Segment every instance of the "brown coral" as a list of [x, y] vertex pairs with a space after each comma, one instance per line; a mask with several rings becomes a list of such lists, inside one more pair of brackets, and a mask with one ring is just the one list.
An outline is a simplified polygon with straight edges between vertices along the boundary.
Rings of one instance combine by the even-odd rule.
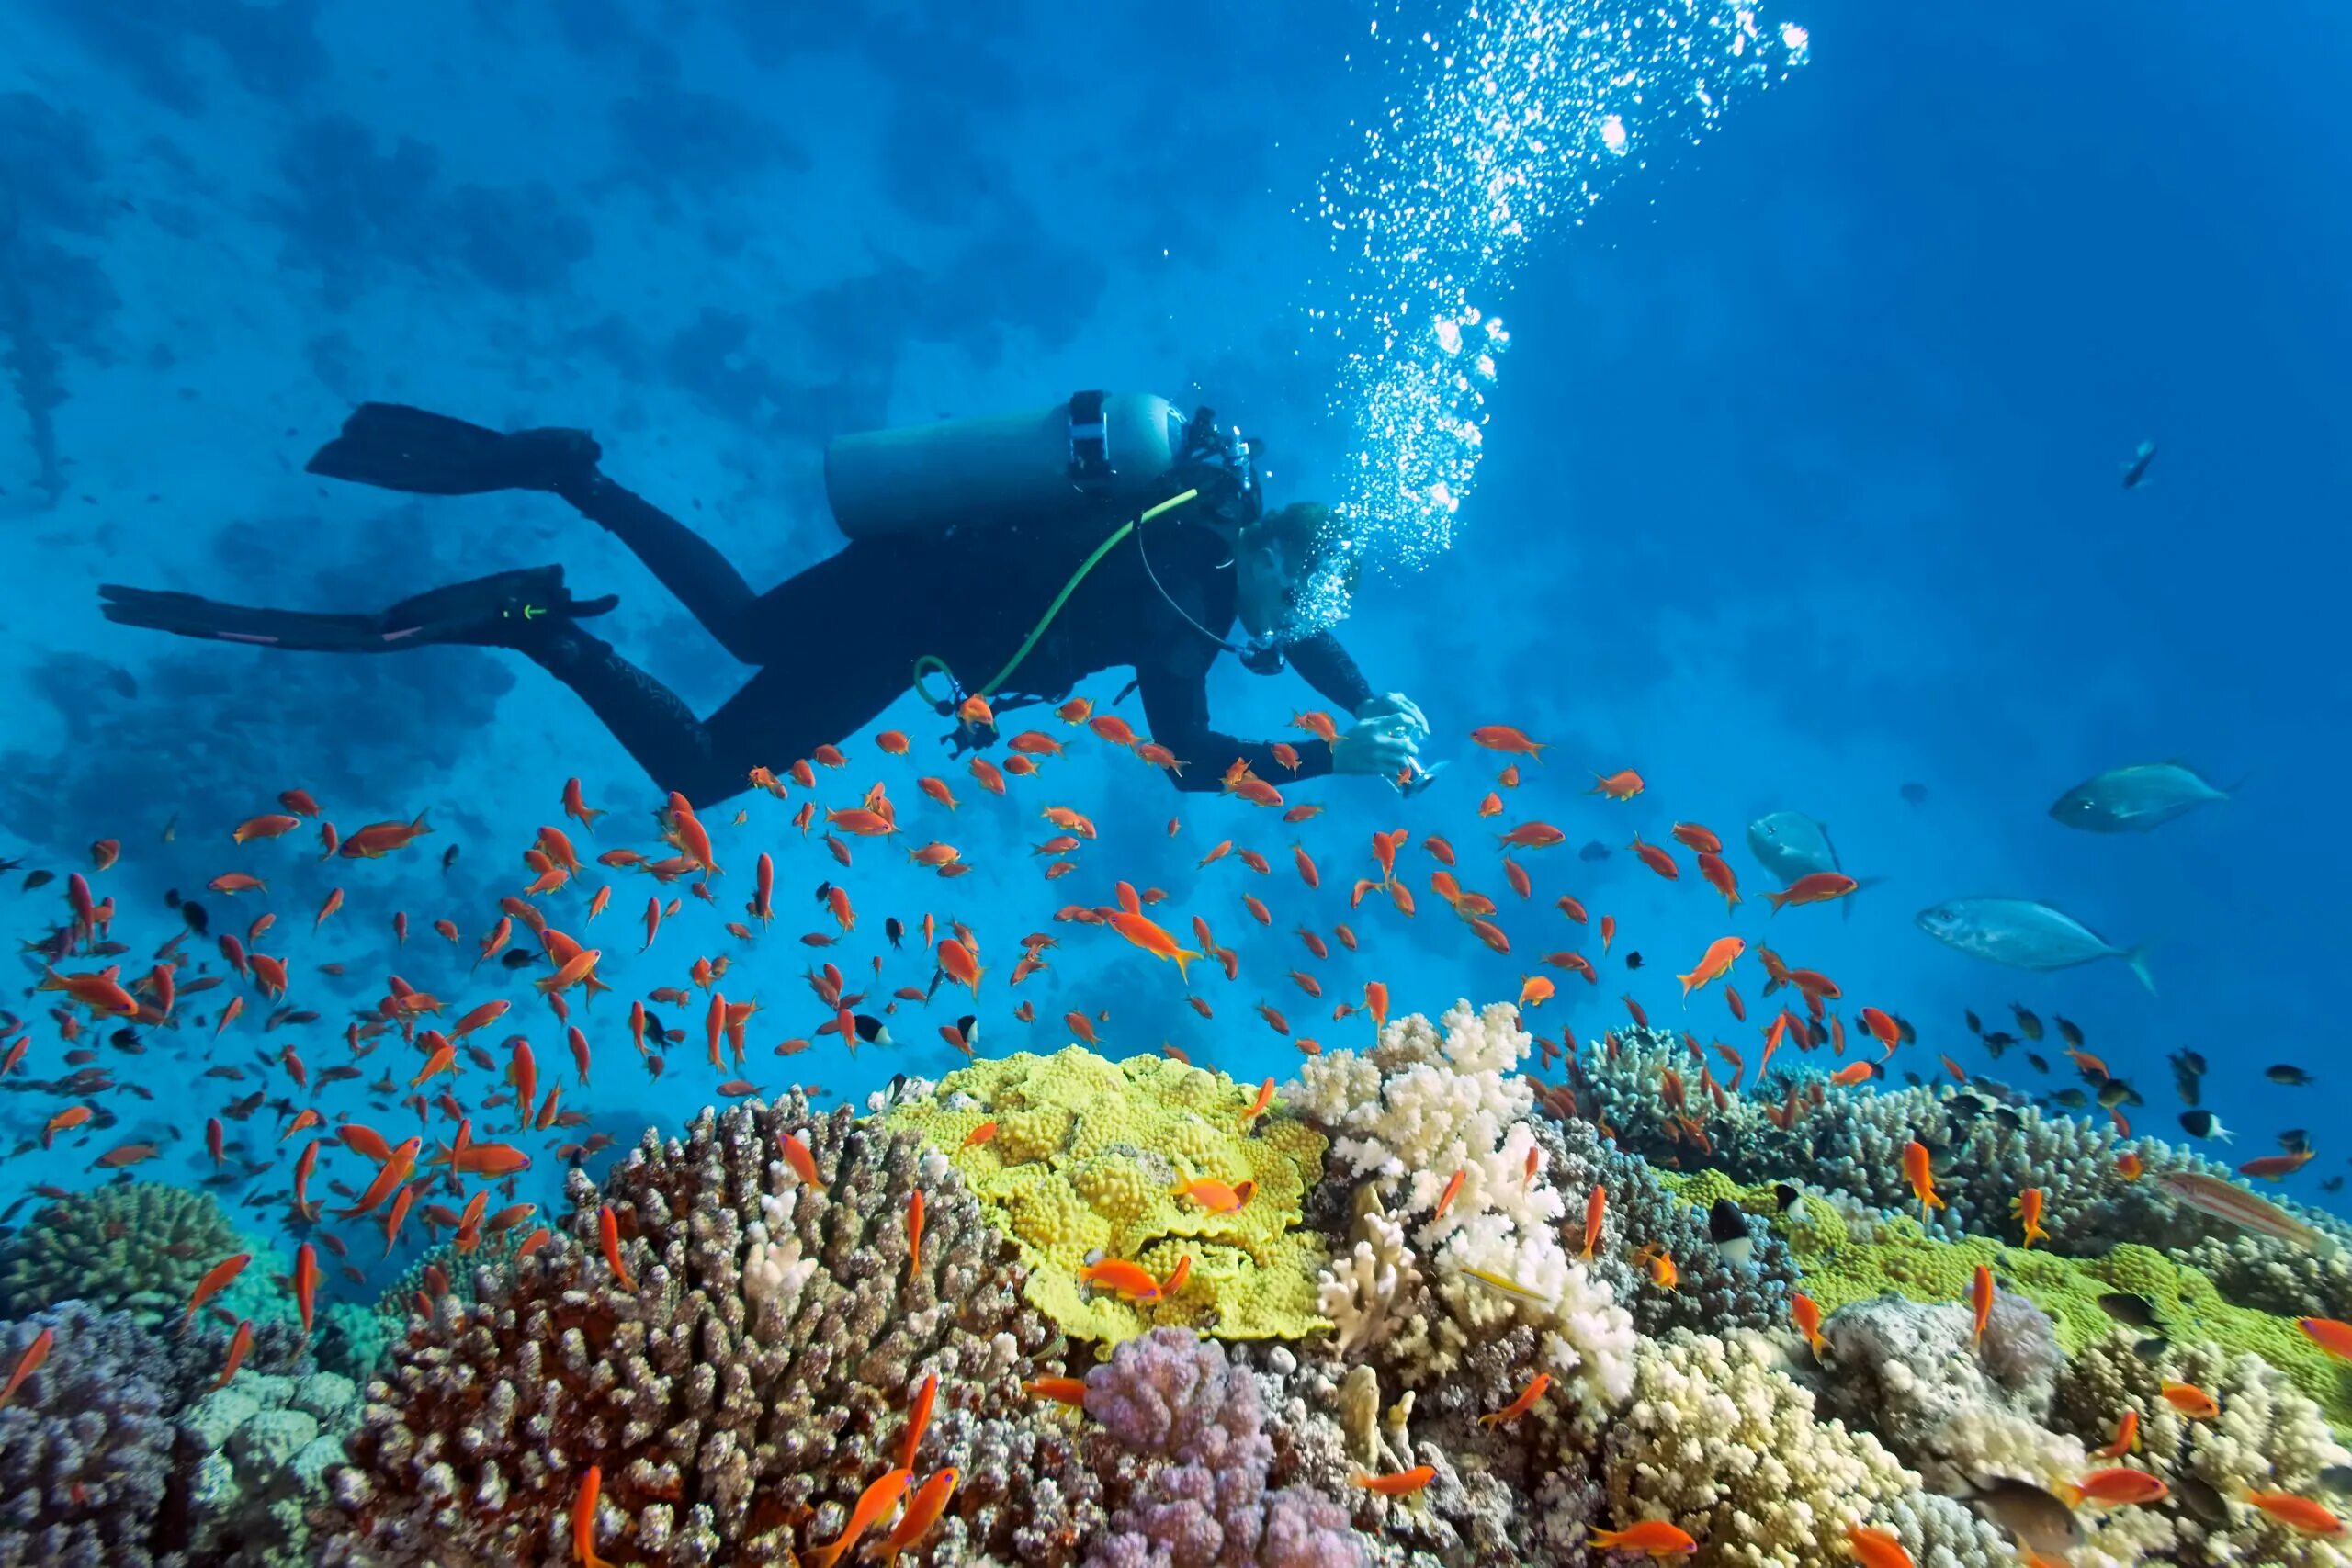
[[[566, 1238], [503, 1270], [481, 1270], [474, 1306], [445, 1297], [433, 1318], [416, 1317], [380, 1379], [334, 1492], [347, 1523], [330, 1557], [380, 1564], [425, 1562], [570, 1562], [571, 1506], [589, 1465], [604, 1475], [596, 1541], [607, 1557], [661, 1564], [779, 1563], [838, 1535], [861, 1489], [899, 1461], [913, 1392], [928, 1373], [939, 1376], [936, 1406], [914, 1464], [919, 1475], [953, 1464], [962, 1476], [948, 1515], [909, 1562], [956, 1562], [982, 1548], [1035, 1564], [1065, 1563], [1102, 1515], [1098, 1488], [1060, 1422], [1036, 1413], [1021, 1385], [1058, 1339], [1022, 1298], [1022, 1269], [943, 1158], [841, 1111], [815, 1120], [798, 1098], [702, 1114], [681, 1141], [648, 1140], [611, 1172], [601, 1192], [575, 1171]], [[599, 1209], [614, 1211], [633, 1291], [617, 1282], [598, 1245]], [[785, 1133], [804, 1137], [822, 1180], [808, 1186], [778, 1154]], [[906, 1214], [919, 1188], [927, 1206], [919, 1267], [910, 1267]]]

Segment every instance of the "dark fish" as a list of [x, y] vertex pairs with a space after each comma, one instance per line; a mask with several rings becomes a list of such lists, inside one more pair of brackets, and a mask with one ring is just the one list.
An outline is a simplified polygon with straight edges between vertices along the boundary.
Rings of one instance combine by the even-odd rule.
[[2082, 1540], [2081, 1526], [2075, 1513], [2064, 1501], [2041, 1487], [2017, 1479], [1995, 1479], [1964, 1494], [1962, 1498], [2007, 1532], [2019, 1544], [2045, 1556], [2063, 1556]]
[[526, 949], [510, 947], [501, 957], [501, 964], [504, 969], [511, 971], [532, 965], [539, 961], [539, 954]]
[[2304, 1155], [2310, 1153], [2307, 1129], [2290, 1128], [2280, 1132], [2277, 1136], [2281, 1149], [2290, 1155]]
[[1907, 1018], [1897, 1016], [1894, 1021], [1897, 1030], [1899, 1043], [1905, 1044], [1916, 1044], [1917, 1040], [1917, 1029]]
[[2126, 1080], [2119, 1078], [2109, 1078], [2099, 1085], [2097, 1093], [2098, 1103], [2103, 1108], [2111, 1110], [2120, 1105], [2127, 1103], [2138, 1105], [2145, 1102]]
[[2007, 1105], [1996, 1109], [1994, 1113], [1996, 1121], [2011, 1132], [2021, 1131], [2023, 1124], [2022, 1117], [2018, 1111]]
[[1579, 860], [1588, 863], [1595, 863], [1608, 859], [1612, 852], [1610, 847], [1596, 839], [1589, 842], [1579, 850]]
[[193, 900], [183, 900], [179, 907], [180, 913], [188, 931], [198, 938], [209, 934], [209, 917], [204, 906]]
[[883, 1021], [871, 1015], [860, 1013], [854, 1015], [854, 1024], [861, 1043], [887, 1045], [894, 1043]]
[[2156, 1330], [2163, 1326], [2153, 1302], [2139, 1294], [2124, 1292], [2106, 1292], [2097, 1298], [2098, 1306], [2116, 1321], [2128, 1326], [2143, 1330]]
[[2050, 1064], [2040, 1055], [2027, 1052], [2026, 1058], [2029, 1064], [2038, 1072], [2046, 1074], [2051, 1071]]
[[1799, 1188], [1786, 1182], [1778, 1182], [1773, 1187], [1774, 1199], [1781, 1213], [1794, 1218], [1799, 1213], [1804, 1201], [1804, 1195]]
[[2135, 489], [2143, 481], [2156, 450], [2155, 445], [2151, 441], [2143, 441], [2138, 446], [2133, 456], [2121, 464], [2121, 488], [2128, 490]]
[[2172, 1061], [2200, 1077], [2209, 1071], [2208, 1064], [2201, 1054], [2192, 1050], [2184, 1049], [2173, 1055]]
[[2345, 1183], [2345, 1178], [2339, 1174], [2326, 1179], [2320, 1183], [2320, 1188], [2324, 1192], [2334, 1193], [2343, 1190]]
[[441, 860], [441, 868], [444, 874], [447, 874], [457, 862], [459, 852], [459, 844], [453, 842], [446, 848]]
[[178, 909], [181, 906], [182, 900], [176, 888], [167, 888], [164, 895], [164, 901], [167, 908]]
[[1951, 1113], [1967, 1119], [1972, 1119], [1982, 1113], [1984, 1108], [1984, 1102], [1974, 1095], [1962, 1093], [1954, 1095], [1945, 1102], [1947, 1111]]
[[1906, 1070], [1902, 1074], [1909, 1088], [1917, 1089], [1924, 1087], [1924, 1080], [1916, 1071]]
[[2192, 1136], [2202, 1139], [2215, 1136], [2225, 1142], [2230, 1141], [2230, 1134], [2214, 1113], [2207, 1110], [2194, 1110], [2181, 1113], [2178, 1120], [2183, 1129]]
[[32, 891], [47, 885], [54, 879], [54, 874], [45, 869], [39, 869], [28, 874], [22, 882], [21, 891]]
[[1717, 1199], [1710, 1210], [1708, 1220], [1710, 1239], [1718, 1254], [1727, 1262], [1736, 1265], [1747, 1265], [1752, 1258], [1753, 1243], [1747, 1216], [1739, 1205], [1727, 1198]]
[[1626, 966], [1628, 970], [1638, 970], [1643, 967], [1644, 961], [1641, 953], [1637, 951], [1630, 951], [1626, 958]]
[[2341, 1495], [2352, 1495], [2352, 1465], [2332, 1465], [2320, 1470], [2317, 1478], [2319, 1485], [2334, 1494]]
[[884, 928], [886, 936], [893, 949], [900, 948], [905, 930], [901, 921], [896, 917], [889, 917], [885, 919]]
[[815, 891], [814, 901], [821, 906], [826, 904], [829, 899], [832, 886], [827, 879], [820, 883]]
[[1924, 804], [1928, 797], [1928, 788], [1923, 784], [1914, 782], [1907, 782], [1900, 785], [1898, 794], [1904, 800], [1915, 806]]
[[2184, 1467], [2173, 1473], [2172, 1491], [2186, 1511], [2210, 1526], [2224, 1526], [2230, 1523], [2228, 1510], [2219, 1492], [2211, 1485]]
[[2274, 1083], [2290, 1087], [2305, 1087], [2315, 1081], [2303, 1068], [2291, 1064], [2276, 1064], [2265, 1068], [2265, 1077]]
[[2038, 1016], [2019, 1004], [2012, 1003], [2011, 1008], [2022, 1035], [2027, 1041], [2038, 1043], [2042, 1040], [2044, 1032], [2042, 1022]]
[[976, 1051], [978, 1040], [978, 1021], [975, 1014], [961, 1015], [956, 1021], [955, 1028], [967, 1049]]
[[2071, 1048], [2081, 1049], [2084, 1043], [2084, 1036], [2081, 1029], [2062, 1015], [2053, 1015], [2052, 1021], [2064, 1043]]
[[2086, 1110], [2090, 1102], [2087, 1095], [2081, 1089], [2070, 1088], [2060, 1091], [2051, 1097], [2055, 1103], [2071, 1110]]
[[1972, 1034], [1982, 1037], [1984, 1033], [1982, 1023], [1977, 1015], [1971, 1010], [1964, 1010], [1963, 1017], [1967, 1027]]
[[2151, 1359], [2162, 1354], [2168, 1345], [2168, 1337], [2159, 1334], [2134, 1341], [2133, 1352], [2143, 1359]]

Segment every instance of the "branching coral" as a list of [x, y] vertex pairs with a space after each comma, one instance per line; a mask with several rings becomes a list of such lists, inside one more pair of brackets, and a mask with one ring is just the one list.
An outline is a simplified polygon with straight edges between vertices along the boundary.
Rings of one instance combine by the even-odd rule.
[[0, 1412], [0, 1564], [20, 1568], [144, 1568], [177, 1548], [175, 1522], [164, 1517], [175, 1441], [170, 1417], [184, 1380], [169, 1353], [127, 1313], [100, 1314], [80, 1303], [71, 1302], [0, 1328], [0, 1367], [14, 1368], [44, 1328], [54, 1334], [48, 1358]]
[[[445, 1297], [395, 1350], [332, 1486], [346, 1522], [333, 1554], [345, 1562], [411, 1562], [458, 1552], [501, 1561], [564, 1548], [581, 1473], [593, 1463], [604, 1472], [596, 1537], [609, 1556], [653, 1563], [775, 1563], [839, 1534], [861, 1490], [899, 1461], [917, 1384], [937, 1374], [937, 1404], [915, 1461], [919, 1472], [957, 1466], [962, 1484], [926, 1548], [944, 1562], [984, 1549], [1042, 1564], [1068, 1563], [1100, 1512], [1095, 1483], [1063, 1425], [1038, 1415], [1021, 1386], [1057, 1338], [1022, 1297], [1023, 1270], [946, 1162], [911, 1135], [856, 1122], [846, 1110], [815, 1120], [797, 1095], [773, 1109], [750, 1103], [696, 1119], [682, 1141], [646, 1140], [596, 1189], [574, 1170], [568, 1239], [478, 1280], [474, 1306]], [[615, 1214], [627, 1282], [606, 1266], [598, 1239], [600, 1207]], [[777, 1144], [786, 1134], [804, 1137], [820, 1180], [805, 1184]], [[927, 1200], [920, 1260], [909, 1257], [908, 1201], [920, 1190]]]
[[160, 1183], [106, 1185], [42, 1206], [0, 1252], [0, 1314], [22, 1315], [61, 1301], [80, 1300], [101, 1311], [125, 1311], [149, 1328], [178, 1320], [198, 1279], [213, 1264], [245, 1248], [220, 1206], [209, 1193]]
[[1693, 1568], [1811, 1568], [1845, 1560], [1844, 1531], [1917, 1491], [1918, 1482], [1871, 1437], [1849, 1432], [1840, 1422], [1815, 1422], [1813, 1397], [1772, 1365], [1770, 1354], [1752, 1342], [1679, 1332], [1661, 1341], [1644, 1341], [1636, 1355], [1632, 1403], [1603, 1438], [1602, 1457], [1611, 1512], [1619, 1526], [1640, 1518], [1666, 1518], [1690, 1532], [1700, 1542]]
[[[1431, 1281], [1414, 1295], [1391, 1356], [1408, 1382], [1444, 1385], [1450, 1398], [1501, 1404], [1539, 1367], [1559, 1382], [1565, 1401], [1593, 1419], [1627, 1391], [1634, 1329], [1628, 1314], [1563, 1245], [1557, 1227], [1570, 1206], [1545, 1169], [1545, 1155], [1532, 1125], [1533, 1092], [1518, 1069], [1532, 1041], [1508, 1003], [1476, 1011], [1462, 1001], [1434, 1024], [1421, 1015], [1390, 1021], [1369, 1053], [1329, 1052], [1306, 1061], [1289, 1096], [1297, 1111], [1333, 1132], [1335, 1164], [1396, 1190], [1399, 1213], [1417, 1217], [1410, 1235]], [[1475, 1344], [1477, 1376], [1457, 1378]]]

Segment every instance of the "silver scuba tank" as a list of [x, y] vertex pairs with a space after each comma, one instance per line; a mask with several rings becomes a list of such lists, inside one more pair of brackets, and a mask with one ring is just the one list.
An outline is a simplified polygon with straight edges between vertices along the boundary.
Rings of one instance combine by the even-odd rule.
[[854, 540], [878, 535], [1013, 525], [1040, 525], [1097, 518], [1120, 509], [1139, 510], [1161, 499], [1159, 484], [1186, 449], [1189, 420], [1168, 400], [1149, 395], [1091, 391], [1046, 408], [1001, 416], [953, 419], [919, 426], [837, 436], [826, 445], [824, 473], [828, 502], [841, 533]]

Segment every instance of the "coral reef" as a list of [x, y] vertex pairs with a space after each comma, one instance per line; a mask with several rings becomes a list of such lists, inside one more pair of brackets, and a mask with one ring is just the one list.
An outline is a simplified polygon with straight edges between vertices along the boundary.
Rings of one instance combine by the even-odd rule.
[[290, 1568], [311, 1562], [310, 1517], [326, 1501], [326, 1473], [345, 1459], [342, 1438], [356, 1425], [361, 1404], [352, 1380], [327, 1371], [299, 1378], [242, 1371], [225, 1386], [207, 1393], [179, 1417], [180, 1465], [187, 1471], [190, 1559], [222, 1568]]
[[[1320, 1172], [1325, 1139], [1295, 1117], [1276, 1111], [1243, 1122], [1255, 1093], [1227, 1077], [1156, 1055], [1115, 1063], [1074, 1046], [1047, 1058], [1025, 1053], [978, 1063], [946, 1076], [933, 1097], [886, 1112], [882, 1124], [922, 1134], [960, 1171], [984, 1212], [1020, 1246], [1032, 1302], [1074, 1337], [1114, 1344], [1155, 1325], [1189, 1326], [1227, 1338], [1300, 1337], [1327, 1325], [1317, 1307], [1316, 1277], [1326, 1258], [1322, 1238], [1302, 1226], [1301, 1201]], [[1082, 1286], [1076, 1270], [1095, 1257], [1136, 1261], [1163, 1280], [1189, 1256], [1190, 1282], [1161, 1302], [1138, 1304]], [[1247, 1202], [1222, 1214], [1178, 1190], [1180, 1182], [1253, 1183]], [[993, 1121], [995, 1135], [975, 1144], [974, 1131]]]
[[0, 1563], [8, 1568], [148, 1568], [176, 1549], [175, 1521], [164, 1517], [175, 1441], [170, 1416], [185, 1386], [181, 1370], [163, 1346], [128, 1313], [100, 1313], [81, 1303], [68, 1302], [0, 1328], [0, 1367], [14, 1369], [44, 1328], [54, 1334], [48, 1358], [0, 1412]]
[[1087, 1438], [1090, 1454], [1107, 1479], [1114, 1506], [1110, 1529], [1086, 1558], [1091, 1568], [1355, 1568], [1365, 1560], [1342, 1507], [1309, 1487], [1268, 1491], [1267, 1478], [1274, 1460], [1257, 1383], [1247, 1371], [1228, 1365], [1224, 1348], [1181, 1328], [1159, 1328], [1119, 1345], [1110, 1360], [1088, 1373], [1085, 1411], [1100, 1427]]
[[[1428, 1215], [1405, 1232], [1422, 1259], [1423, 1284], [1379, 1311], [1396, 1325], [1388, 1358], [1410, 1385], [1430, 1384], [1450, 1407], [1462, 1401], [1482, 1410], [1506, 1402], [1538, 1367], [1561, 1382], [1563, 1395], [1590, 1420], [1623, 1396], [1630, 1382], [1631, 1319], [1609, 1290], [1566, 1251], [1557, 1229], [1570, 1204], [1550, 1178], [1532, 1122], [1533, 1091], [1517, 1069], [1532, 1041], [1508, 1003], [1476, 1010], [1461, 1001], [1434, 1023], [1421, 1014], [1390, 1021], [1368, 1053], [1332, 1051], [1308, 1060], [1286, 1096], [1295, 1111], [1333, 1133], [1332, 1163], [1393, 1194], [1402, 1213]], [[1349, 1282], [1336, 1272], [1323, 1280], [1325, 1295], [1337, 1303]]]
[[1663, 1340], [1644, 1341], [1636, 1350], [1631, 1404], [1603, 1436], [1601, 1455], [1611, 1529], [1645, 1518], [1670, 1519], [1699, 1540], [1694, 1568], [1810, 1568], [1845, 1559], [1844, 1532], [1851, 1525], [1880, 1523], [1885, 1506], [1917, 1491], [1919, 1482], [1871, 1437], [1849, 1431], [1840, 1421], [1816, 1421], [1813, 1397], [1775, 1366], [1772, 1353], [1746, 1338], [1728, 1339], [1679, 1331]]
[[[604, 1472], [596, 1540], [614, 1557], [656, 1563], [776, 1562], [839, 1535], [862, 1488], [899, 1461], [919, 1384], [936, 1374], [937, 1401], [915, 1462], [921, 1471], [956, 1465], [963, 1480], [927, 1547], [942, 1563], [982, 1549], [1036, 1564], [1068, 1563], [1102, 1515], [1097, 1485], [1066, 1426], [1038, 1412], [1021, 1386], [1057, 1344], [1050, 1325], [1022, 1300], [1023, 1269], [947, 1162], [910, 1134], [856, 1122], [846, 1109], [819, 1119], [797, 1094], [774, 1107], [750, 1102], [696, 1119], [681, 1141], [648, 1140], [612, 1169], [601, 1192], [575, 1168], [567, 1237], [499, 1270], [478, 1270], [475, 1303], [442, 1297], [431, 1317], [413, 1317], [330, 1484], [343, 1520], [326, 1555], [348, 1562], [419, 1562], [436, 1552], [504, 1561], [568, 1546], [571, 1511], [587, 1465]], [[806, 1183], [779, 1147], [783, 1137], [802, 1138], [820, 1179]], [[625, 1280], [606, 1263], [599, 1236], [601, 1213], [614, 1216]], [[920, 1258], [910, 1256], [907, 1214], [918, 1190], [927, 1200]]]
[[215, 1263], [247, 1247], [212, 1194], [162, 1183], [126, 1183], [101, 1187], [46, 1203], [0, 1249], [0, 1315], [21, 1316], [54, 1303], [75, 1299], [104, 1312], [124, 1311], [143, 1327], [176, 1324], [199, 1277]]

